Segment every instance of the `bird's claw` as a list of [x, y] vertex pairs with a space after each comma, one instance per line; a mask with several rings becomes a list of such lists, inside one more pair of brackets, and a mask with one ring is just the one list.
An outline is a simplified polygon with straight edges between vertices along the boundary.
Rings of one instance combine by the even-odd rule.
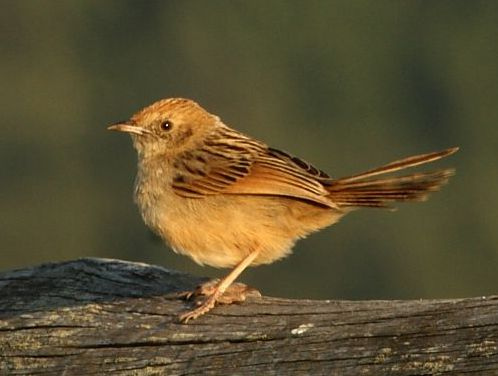
[[222, 304], [226, 305], [236, 303], [240, 303], [244, 301], [249, 297], [261, 297], [261, 293], [257, 290], [241, 283], [234, 283], [227, 288], [227, 290], [222, 293], [218, 290], [219, 280], [215, 279], [199, 285], [195, 290], [184, 292], [179, 294], [180, 297], [186, 300], [190, 300], [195, 299], [196, 308], [190, 311], [185, 312], [179, 316], [180, 322], [184, 323], [197, 318], [205, 314], [215, 307], [216, 304]]

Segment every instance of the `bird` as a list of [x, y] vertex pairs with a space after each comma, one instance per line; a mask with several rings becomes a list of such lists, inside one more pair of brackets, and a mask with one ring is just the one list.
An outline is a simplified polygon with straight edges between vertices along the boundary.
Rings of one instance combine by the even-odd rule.
[[268, 145], [228, 126], [217, 116], [207, 111], [193, 100], [184, 98], [168, 98], [154, 102], [136, 113], [127, 120], [109, 125], [108, 130], [129, 133], [138, 156], [138, 165], [134, 193], [134, 198], [145, 224], [156, 233], [176, 252], [190, 257], [198, 264], [232, 269], [224, 278], [209, 281], [184, 294], [185, 298], [195, 300], [196, 306], [179, 315], [180, 322], [185, 323], [207, 313], [217, 305], [244, 301], [247, 296], [260, 296], [258, 291], [239, 283], [233, 283], [247, 267], [272, 263], [290, 254], [296, 241], [335, 223], [345, 215], [359, 208], [377, 208], [392, 209], [393, 202], [424, 201], [430, 193], [439, 190], [454, 173], [454, 168], [448, 168], [399, 176], [392, 173], [438, 160], [456, 152], [458, 147], [408, 157], [356, 174], [340, 178], [334, 178], [302, 159]]

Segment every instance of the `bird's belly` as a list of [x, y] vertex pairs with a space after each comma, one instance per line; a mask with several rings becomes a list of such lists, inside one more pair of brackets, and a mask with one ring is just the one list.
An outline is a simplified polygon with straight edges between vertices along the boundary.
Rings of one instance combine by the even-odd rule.
[[164, 238], [176, 252], [189, 256], [199, 264], [205, 264], [215, 267], [233, 267], [254, 250], [259, 249], [260, 253], [252, 265], [270, 263], [289, 254], [296, 240], [335, 222], [342, 215], [329, 208], [325, 208], [299, 201], [279, 197], [226, 195], [210, 196], [200, 199], [188, 199], [176, 196], [168, 195], [168, 200], [158, 200], [146, 208], [142, 208], [142, 214], [147, 224]]

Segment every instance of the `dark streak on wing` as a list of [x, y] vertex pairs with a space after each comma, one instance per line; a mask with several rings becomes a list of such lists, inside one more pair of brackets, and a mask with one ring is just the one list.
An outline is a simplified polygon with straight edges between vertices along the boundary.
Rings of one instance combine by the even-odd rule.
[[304, 170], [311, 175], [319, 179], [329, 180], [332, 178], [328, 174], [321, 170], [315, 167], [310, 163], [281, 150], [276, 149], [272, 148], [268, 148], [269, 154], [279, 158], [283, 158], [299, 167]]
[[184, 153], [177, 161], [181, 168], [177, 168], [177, 172], [183, 179], [176, 178], [172, 186], [180, 196], [200, 198], [204, 196], [222, 193], [238, 194], [275, 195], [292, 197], [308, 200], [324, 205], [331, 205], [326, 197], [328, 193], [323, 186], [331, 179], [327, 174], [308, 163], [298, 158], [277, 149], [269, 148], [263, 143], [228, 128], [222, 128], [215, 134], [207, 138], [201, 148], [194, 153]]

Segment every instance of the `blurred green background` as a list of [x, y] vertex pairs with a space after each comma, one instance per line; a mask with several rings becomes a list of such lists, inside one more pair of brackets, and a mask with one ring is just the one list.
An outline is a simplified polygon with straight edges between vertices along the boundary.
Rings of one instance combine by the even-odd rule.
[[227, 271], [198, 267], [188, 258], [176, 255], [147, 231], [131, 199], [136, 159], [129, 137], [105, 131], [106, 125], [129, 117], [134, 112], [157, 99], [176, 96], [191, 97], [234, 127], [313, 163], [334, 176], [348, 175], [404, 156], [459, 145], [462, 151], [433, 167], [456, 166], [457, 174], [448, 185], [425, 204], [403, 204], [396, 213], [373, 210], [356, 211], [336, 225], [298, 243], [292, 256], [274, 264], [247, 270], [240, 279], [270, 295], [288, 297], [331, 298], [419, 298], [475, 296], [498, 293], [498, 2], [488, 1], [209, 1], [1, 1], [0, 21], [1, 57], [0, 218], [1, 270], [45, 262], [91, 256], [143, 261], [202, 275], [219, 276]]

